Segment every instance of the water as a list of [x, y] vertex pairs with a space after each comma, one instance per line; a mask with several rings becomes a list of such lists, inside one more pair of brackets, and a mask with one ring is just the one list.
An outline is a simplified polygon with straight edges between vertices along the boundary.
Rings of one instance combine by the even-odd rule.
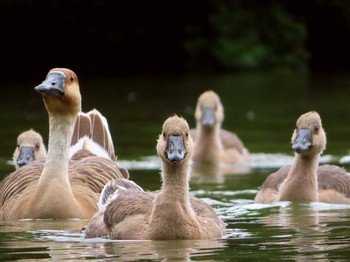
[[[244, 260], [288, 260], [309, 261], [314, 258], [321, 261], [348, 260], [350, 247], [350, 206], [320, 203], [301, 203], [281, 202], [270, 204], [255, 204], [253, 200], [258, 189], [268, 175], [283, 165], [292, 163], [293, 157], [290, 147], [290, 137], [298, 116], [309, 110], [317, 110], [321, 116], [328, 140], [327, 149], [321, 159], [321, 163], [332, 163], [349, 168], [348, 154], [350, 142], [348, 138], [350, 127], [347, 120], [350, 116], [350, 108], [347, 101], [350, 93], [350, 77], [339, 75], [310, 77], [302, 75], [282, 76], [267, 74], [236, 75], [196, 77], [121, 79], [108, 80], [94, 79], [80, 79], [83, 98], [83, 110], [87, 111], [96, 106], [108, 119], [118, 155], [118, 164], [129, 169], [131, 178], [146, 190], [157, 190], [160, 186], [159, 161], [155, 153], [155, 144], [163, 122], [169, 115], [176, 113], [185, 117], [192, 127], [194, 125], [193, 114], [197, 96], [205, 90], [212, 89], [218, 92], [224, 104], [226, 116], [223, 127], [237, 133], [252, 153], [253, 161], [249, 166], [229, 166], [218, 168], [194, 166], [191, 181], [191, 193], [207, 201], [228, 224], [227, 236], [217, 240], [175, 241], [115, 241], [103, 239], [85, 239], [81, 230], [88, 220], [67, 220], [59, 221], [49, 220], [0, 222], [0, 261], [17, 260], [83, 260], [87, 259], [128, 261], [145, 260], [163, 261], [168, 260], [190, 261], [195, 260]], [[4, 177], [15, 168], [9, 164], [15, 145], [16, 136], [22, 131], [32, 127], [42, 134], [47, 142], [47, 116], [39, 94], [33, 92], [33, 87], [44, 79], [38, 79], [38, 82], [20, 86], [13, 84], [3, 87], [2, 97], [6, 97], [6, 103], [0, 103], [0, 133], [2, 137], [0, 159], [0, 177]]]

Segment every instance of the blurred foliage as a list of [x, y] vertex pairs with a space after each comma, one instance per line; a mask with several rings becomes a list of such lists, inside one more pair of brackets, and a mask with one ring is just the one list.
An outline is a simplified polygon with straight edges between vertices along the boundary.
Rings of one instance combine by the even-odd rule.
[[307, 30], [304, 23], [291, 14], [279, 1], [265, 1], [253, 0], [249, 1], [241, 0], [236, 1], [217, 1], [212, 6], [212, 11], [208, 17], [208, 27], [200, 30], [195, 28], [188, 28], [189, 38], [186, 42], [185, 47], [191, 55], [191, 60], [192, 64], [205, 61], [209, 65], [216, 67], [221, 70], [236, 70], [269, 69], [273, 68], [298, 70], [307, 68], [309, 54], [305, 47], [305, 43], [307, 38]]
[[309, 66], [322, 65], [332, 66], [341, 64], [350, 67], [350, 59], [347, 55], [350, 23], [350, 1], [340, 0], [237, 0], [233, 1], [225, 0], [212, 1], [208, 0], [177, 1], [173, 3], [159, 0], [151, 1], [74, 0], [0, 0], [0, 19], [2, 38], [2, 59], [3, 67], [1, 80], [13, 76], [17, 81], [19, 73], [22, 76], [36, 74], [57, 66], [65, 66], [76, 70], [80, 74], [113, 76], [117, 75], [175, 73], [203, 71], [208, 72], [226, 72], [262, 70], [289, 70], [306, 71]]

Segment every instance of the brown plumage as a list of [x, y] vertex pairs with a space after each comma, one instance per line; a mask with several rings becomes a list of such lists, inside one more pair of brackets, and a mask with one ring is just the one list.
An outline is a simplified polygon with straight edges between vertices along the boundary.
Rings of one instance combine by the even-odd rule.
[[194, 140], [194, 146], [193, 159], [195, 162], [202, 163], [218, 164], [222, 163], [229, 164], [240, 162], [249, 162], [251, 159], [250, 153], [241, 140], [235, 133], [226, 130], [221, 128], [224, 118], [224, 111], [223, 106], [219, 97], [214, 91], [210, 90], [201, 94], [198, 100], [195, 112], [196, 125], [196, 129], [191, 129], [191, 135]]
[[109, 129], [107, 120], [98, 110], [94, 109], [87, 112], [89, 113], [79, 112], [79, 113], [75, 123], [72, 138], [70, 152], [71, 157], [79, 150], [84, 149], [92, 152], [97, 155], [110, 159], [114, 161], [116, 160], [115, 152], [112, 138]]
[[16, 168], [17, 169], [35, 160], [41, 159], [46, 157], [46, 148], [41, 135], [37, 132], [32, 129], [30, 129], [21, 133], [17, 138], [17, 146], [14, 152], [13, 157], [13, 162]]
[[319, 158], [326, 146], [326, 135], [322, 125], [320, 115], [316, 112], [312, 111], [301, 115], [297, 121], [295, 129], [292, 138], [292, 147], [295, 152], [295, 158], [292, 165], [283, 167], [268, 176], [255, 197], [255, 202], [268, 203], [278, 201], [315, 201], [346, 204], [350, 204], [350, 176], [344, 169], [334, 165], [323, 165], [319, 166]]
[[213, 208], [203, 201], [190, 195], [189, 191], [190, 161], [193, 150], [193, 143], [186, 120], [177, 116], [171, 116], [164, 123], [162, 133], [159, 137], [157, 144], [157, 152], [162, 162], [161, 174], [162, 178], [162, 187], [159, 191], [151, 192], [145, 192], [136, 187], [120, 186], [114, 182], [109, 182], [101, 194], [101, 209], [89, 222], [85, 232], [87, 238], [107, 236], [113, 239], [149, 239], [153, 240], [168, 239], [197, 239], [220, 238], [225, 234], [226, 224], [218, 217]]
[[114, 161], [106, 158], [97, 156], [89, 151], [80, 151], [84, 156], [69, 160], [69, 152], [74, 124], [81, 107], [81, 98], [77, 76], [73, 71], [63, 68], [51, 69], [43, 83], [35, 87], [36, 92], [41, 93], [49, 116], [49, 142], [46, 160], [36, 160], [9, 174], [0, 185], [0, 220], [15, 220], [25, 218], [52, 218], [56, 219], [71, 218], [90, 218], [97, 210], [97, 202], [103, 186], [112, 179], [124, 178]]

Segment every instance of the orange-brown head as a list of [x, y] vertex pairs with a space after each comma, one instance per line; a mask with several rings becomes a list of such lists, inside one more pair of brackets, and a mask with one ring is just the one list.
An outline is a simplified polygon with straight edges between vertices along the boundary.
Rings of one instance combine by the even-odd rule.
[[39, 85], [35, 87], [36, 91], [42, 94], [45, 105], [47, 110], [49, 114], [71, 114], [76, 115], [81, 109], [81, 96], [79, 88], [79, 84], [77, 75], [71, 70], [66, 68], [54, 68], [49, 71], [45, 80]]

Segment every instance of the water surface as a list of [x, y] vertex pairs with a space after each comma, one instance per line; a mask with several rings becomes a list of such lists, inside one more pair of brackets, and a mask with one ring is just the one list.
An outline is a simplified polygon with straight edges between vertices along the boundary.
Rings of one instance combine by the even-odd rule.
[[[0, 223], [0, 261], [21, 259], [32, 260], [83, 260], [87, 259], [131, 261], [140, 260], [245, 260], [291, 260], [306, 261], [317, 259], [322, 261], [348, 260], [350, 246], [350, 206], [320, 203], [301, 203], [281, 202], [270, 204], [257, 204], [253, 202], [256, 192], [267, 176], [281, 166], [293, 162], [293, 154], [290, 147], [290, 139], [297, 118], [306, 111], [317, 110], [321, 116], [328, 140], [327, 148], [321, 159], [321, 163], [332, 163], [349, 168], [348, 154], [350, 146], [348, 135], [350, 131], [348, 98], [350, 93], [350, 78], [344, 75], [319, 75], [311, 77], [304, 75], [241, 74], [237, 75], [170, 77], [148, 77], [132, 79], [80, 79], [84, 112], [96, 107], [107, 117], [118, 156], [117, 163], [129, 169], [131, 178], [146, 190], [154, 190], [160, 188], [159, 161], [155, 153], [155, 146], [163, 121], [173, 113], [184, 116], [193, 128], [195, 123], [193, 117], [196, 100], [200, 93], [208, 89], [213, 89], [221, 96], [225, 109], [225, 119], [223, 127], [238, 134], [252, 154], [253, 160], [249, 166], [240, 165], [217, 168], [209, 166], [194, 166], [190, 183], [191, 193], [211, 204], [228, 225], [227, 235], [221, 239], [187, 241], [120, 241], [104, 239], [84, 239], [83, 228], [87, 220], [26, 220]], [[43, 78], [34, 83], [18, 86], [14, 83], [3, 87], [2, 96], [7, 98], [0, 105], [0, 133], [2, 137], [0, 157], [0, 179], [15, 169], [9, 163], [16, 144], [16, 135], [30, 127], [40, 132], [47, 142], [48, 131], [47, 115], [40, 96], [32, 89], [46, 77], [44, 71]]]

